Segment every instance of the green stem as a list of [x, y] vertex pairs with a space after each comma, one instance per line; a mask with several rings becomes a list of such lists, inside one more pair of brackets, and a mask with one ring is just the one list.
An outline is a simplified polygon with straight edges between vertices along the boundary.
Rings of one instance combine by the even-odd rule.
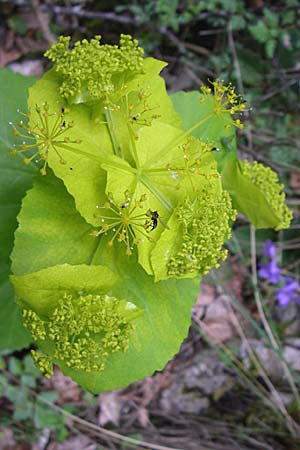
[[113, 146], [115, 155], [116, 155], [124, 159], [124, 156], [121, 148], [119, 144], [118, 143], [115, 131], [115, 126], [113, 116], [108, 107], [105, 111], [105, 115], [107, 122], [108, 129], [109, 131]]
[[[127, 122], [128, 134], [129, 132], [130, 140], [130, 150], [132, 154], [133, 159], [135, 162], [137, 170], [140, 166], [138, 155], [136, 147], [135, 142], [134, 132], [130, 123]], [[125, 101], [126, 113], [127, 118], [128, 118], [130, 114], [129, 109], [128, 98], [128, 94], [126, 94], [124, 100]]]
[[214, 114], [209, 114], [209, 115], [199, 121], [191, 127], [186, 131], [169, 143], [168, 145], [161, 149], [162, 150], [151, 159], [147, 161], [147, 165], [151, 165], [153, 163], [157, 161], [159, 161], [160, 157], [164, 156], [170, 150], [180, 143], [196, 129], [203, 124], [212, 117], [213, 117]]
[[136, 164], [136, 165], [137, 170], [140, 166], [138, 155], [135, 143], [134, 134], [134, 132], [133, 132], [130, 124], [128, 124], [128, 130], [130, 137], [130, 149], [134, 160]]
[[139, 176], [139, 181], [144, 184], [144, 185], [161, 203], [170, 214], [172, 214], [174, 207], [171, 202], [167, 199], [163, 193], [152, 184], [148, 177], [143, 174]]

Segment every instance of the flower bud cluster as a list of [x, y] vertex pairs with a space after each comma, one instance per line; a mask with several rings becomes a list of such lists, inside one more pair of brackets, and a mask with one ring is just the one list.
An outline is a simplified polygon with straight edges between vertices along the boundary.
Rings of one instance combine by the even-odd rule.
[[128, 318], [123, 316], [119, 310], [120, 301], [115, 298], [104, 295], [90, 295], [74, 298], [70, 295], [66, 295], [59, 301], [55, 309], [47, 320], [41, 319], [34, 311], [25, 309], [23, 312], [24, 324], [29, 330], [35, 340], [40, 341], [49, 341], [52, 348], [50, 356], [36, 351], [33, 356], [41, 371], [47, 376], [52, 375], [49, 366], [49, 361], [61, 361], [68, 367], [83, 370], [87, 372], [104, 370], [106, 358], [111, 354], [118, 351], [127, 351], [130, 337], [134, 329]]
[[243, 174], [250, 178], [253, 184], [263, 192], [266, 199], [279, 221], [278, 225], [276, 226], [275, 230], [279, 230], [283, 228], [288, 228], [292, 218], [292, 213], [285, 203], [285, 194], [281, 192], [284, 187], [279, 181], [277, 174], [271, 169], [255, 161], [252, 165], [247, 161], [243, 161], [242, 166]]
[[220, 266], [218, 260], [224, 260], [227, 254], [227, 250], [221, 249], [225, 239], [230, 238], [231, 228], [228, 222], [235, 220], [236, 215], [236, 211], [232, 208], [229, 194], [225, 191], [219, 194], [213, 193], [209, 190], [205, 190], [193, 200], [187, 199], [176, 208], [175, 212], [178, 219], [180, 232], [182, 233], [182, 244], [180, 250], [170, 258], [167, 264], [169, 276], [183, 276], [194, 273], [207, 274], [211, 268]]
[[90, 100], [97, 100], [109, 94], [114, 92], [115, 87], [114, 80], [114, 76], [122, 74], [126, 77], [130, 77], [137, 73], [141, 73], [143, 69], [143, 49], [138, 46], [138, 41], [133, 39], [128, 35], [121, 35], [119, 45], [100, 44], [101, 36], [97, 36], [89, 41], [85, 39], [75, 43], [73, 49], [69, 50], [70, 37], [60, 37], [58, 43], [54, 44], [45, 54], [55, 65], [55, 69], [62, 77], [63, 81], [60, 87], [60, 94], [67, 99], [71, 99], [76, 98], [76, 103], [82, 101], [82, 95], [85, 95], [84, 90], [90, 95]]

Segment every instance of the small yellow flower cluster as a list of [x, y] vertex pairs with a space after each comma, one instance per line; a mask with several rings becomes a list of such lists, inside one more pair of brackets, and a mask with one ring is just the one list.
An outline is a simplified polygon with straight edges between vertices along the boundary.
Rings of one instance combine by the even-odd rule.
[[200, 100], [200, 102], [205, 102], [205, 96], [211, 96], [213, 94], [214, 109], [214, 113], [217, 115], [225, 114], [225, 115], [229, 116], [229, 121], [237, 127], [242, 129], [244, 126], [239, 118], [234, 118], [234, 116], [240, 115], [246, 110], [246, 105], [241, 96], [236, 93], [234, 88], [231, 83], [224, 85], [224, 82], [220, 80], [215, 80], [217, 81], [211, 82], [212, 88], [205, 86], [201, 86], [201, 90], [204, 95]]
[[292, 213], [285, 203], [285, 194], [281, 192], [284, 187], [279, 181], [277, 174], [272, 169], [261, 164], [256, 161], [251, 164], [245, 160], [242, 165], [243, 174], [250, 178], [254, 185], [262, 192], [271, 208], [278, 219], [278, 224], [274, 230], [279, 230], [284, 228], [288, 228], [292, 219]]
[[91, 234], [97, 237], [103, 234], [107, 234], [110, 230], [114, 233], [107, 246], [112, 247], [116, 238], [118, 242], [123, 242], [126, 247], [126, 254], [130, 257], [135, 246], [144, 241], [143, 237], [151, 241], [151, 237], [147, 233], [153, 224], [152, 219], [151, 210], [142, 213], [138, 213], [137, 209], [142, 209], [147, 195], [143, 195], [138, 199], [134, 199], [127, 190], [124, 194], [124, 201], [119, 207], [115, 202], [111, 193], [108, 194], [108, 201], [104, 203], [103, 207], [96, 207], [100, 212], [95, 213], [95, 217], [99, 219], [102, 227], [97, 231], [93, 231]]
[[[211, 176], [204, 172], [205, 163], [204, 159], [211, 153], [212, 147], [209, 143], [200, 140], [196, 140], [190, 135], [186, 140], [180, 147], [182, 151], [182, 157], [177, 158], [166, 166], [167, 170], [172, 173], [172, 177], [179, 180], [179, 182], [184, 178], [189, 180], [193, 189], [193, 190], [197, 190], [193, 183], [192, 175], [199, 175], [204, 177], [207, 179]], [[213, 176], [215, 177], [219, 177], [217, 171]]]
[[[65, 150], [76, 151], [71, 144], [80, 144], [81, 140], [77, 139], [73, 140], [68, 137], [63, 135], [74, 126], [72, 122], [67, 123], [65, 117], [68, 111], [62, 107], [60, 111], [49, 112], [49, 106], [45, 101], [41, 106], [36, 105], [35, 109], [36, 115], [33, 121], [30, 111], [25, 114], [21, 113], [26, 119], [26, 121], [20, 120], [17, 123], [17, 128], [11, 121], [10, 124], [13, 128], [14, 135], [24, 140], [9, 152], [14, 155], [21, 153], [23, 154], [34, 149], [36, 150], [32, 155], [23, 157], [23, 163], [27, 165], [33, 160], [37, 163], [40, 161], [45, 161], [40, 171], [42, 175], [46, 175], [46, 170], [48, 163], [48, 156], [51, 149], [57, 156], [61, 164], [66, 164], [65, 160], [62, 156], [60, 152]], [[35, 123], [29, 124], [30, 121]]]
[[[120, 301], [115, 298], [104, 295], [87, 295], [74, 298], [70, 295], [66, 295], [59, 301], [56, 308], [47, 320], [42, 320], [33, 310], [23, 310], [24, 326], [31, 332], [33, 339], [40, 341], [48, 340], [48, 348], [52, 348], [51, 355], [33, 351], [33, 358], [40, 369], [47, 377], [52, 375], [52, 362], [60, 360], [67, 366], [88, 372], [95, 371], [102, 371], [105, 366], [105, 361], [110, 354], [119, 351], [127, 351], [131, 334], [134, 328], [129, 319], [122, 316], [119, 309]], [[52, 345], [49, 347], [49, 339]]]
[[187, 199], [175, 209], [175, 213], [179, 221], [178, 231], [182, 236], [182, 242], [180, 250], [170, 258], [167, 264], [168, 272], [168, 276], [181, 276], [199, 273], [203, 275], [208, 273], [211, 268], [220, 266], [218, 261], [226, 258], [227, 254], [227, 250], [221, 250], [224, 240], [229, 238], [231, 233], [230, 220], [234, 221], [236, 216], [236, 211], [232, 208], [229, 194], [225, 191], [219, 194], [212, 193], [207, 190], [204, 191], [193, 200]]
[[44, 340], [46, 336], [46, 331], [43, 323], [39, 318], [33, 310], [25, 309], [22, 312], [24, 325], [35, 339], [36, 340]]
[[100, 42], [102, 36], [97, 36], [89, 41], [85, 39], [75, 43], [73, 49], [69, 50], [70, 37], [59, 37], [58, 43], [54, 44], [45, 54], [54, 64], [55, 70], [63, 77], [63, 81], [60, 87], [60, 94], [64, 97], [70, 100], [74, 99], [75, 104], [87, 100], [82, 97], [89, 97], [88, 100], [98, 100], [114, 92], [115, 88], [114, 80], [114, 76], [124, 74], [124, 79], [132, 76], [137, 73], [141, 73], [143, 69], [143, 49], [138, 46], [138, 41], [133, 39], [128, 35], [121, 35], [119, 45], [102, 45]]
[[53, 374], [53, 364], [52, 359], [50, 356], [43, 353], [39, 351], [33, 350], [31, 350], [31, 355], [35, 364], [46, 378], [50, 378]]
[[[153, 120], [160, 119], [161, 115], [159, 112], [160, 109], [158, 105], [155, 107], [151, 107], [149, 103], [149, 99], [151, 96], [151, 91], [149, 87], [145, 89], [140, 89], [136, 91], [130, 93], [129, 98], [126, 98], [127, 107], [128, 115], [128, 122], [130, 125], [147, 126], [151, 126]], [[134, 137], [137, 138], [137, 136]]]

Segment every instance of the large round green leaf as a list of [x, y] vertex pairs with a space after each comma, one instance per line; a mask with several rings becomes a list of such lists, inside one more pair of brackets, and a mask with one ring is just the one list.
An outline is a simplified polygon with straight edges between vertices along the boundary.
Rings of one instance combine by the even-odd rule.
[[[109, 266], [120, 278], [111, 290], [109, 294], [133, 303], [145, 312], [135, 320], [136, 330], [127, 353], [116, 353], [109, 357], [104, 371], [99, 373], [74, 370], [60, 365], [64, 372], [86, 388], [94, 392], [99, 392], [121, 387], [163, 368], [166, 363], [177, 352], [182, 341], [186, 337], [190, 321], [190, 310], [195, 300], [199, 288], [197, 280], [171, 280], [155, 283], [153, 277], [146, 274], [142, 268], [138, 265], [136, 255], [129, 257], [125, 255], [123, 246], [119, 244], [112, 248], [107, 248], [105, 236], [98, 240], [88, 234], [88, 226], [75, 210], [73, 200], [66, 191], [61, 181], [50, 175], [36, 181], [34, 188], [29, 192], [23, 203], [22, 212], [19, 217], [20, 227], [16, 235], [15, 248], [13, 254], [13, 266], [16, 274], [25, 274], [62, 263], [75, 264], [93, 264]], [[53, 212], [53, 200], [57, 206]], [[57, 210], [61, 210], [60, 216]], [[26, 258], [26, 264], [22, 261]]]
[[34, 82], [34, 78], [25, 77], [14, 73], [7, 69], [1, 69], [0, 74], [0, 218], [0, 335], [0, 349], [16, 350], [27, 346], [30, 342], [30, 336], [23, 327], [21, 316], [18, 306], [14, 302], [14, 296], [12, 287], [8, 279], [10, 271], [10, 263], [9, 256], [13, 246], [14, 232], [17, 225], [16, 217], [19, 211], [22, 197], [31, 185], [31, 181], [36, 171], [33, 165], [25, 167], [21, 162], [21, 158], [8, 154], [16, 140], [8, 123], [20, 120], [21, 116], [16, 109], [26, 109], [27, 88]]
[[[183, 129], [187, 130], [193, 127], [198, 122], [203, 119], [203, 123], [193, 130], [192, 134], [199, 139], [206, 140], [215, 144], [221, 145], [221, 139], [235, 134], [233, 124], [228, 123], [228, 114], [216, 114], [214, 110], [214, 100], [213, 96], [206, 96], [197, 91], [186, 92], [180, 91], [170, 95], [175, 109], [181, 117], [183, 122]], [[227, 125], [231, 125], [228, 128]]]

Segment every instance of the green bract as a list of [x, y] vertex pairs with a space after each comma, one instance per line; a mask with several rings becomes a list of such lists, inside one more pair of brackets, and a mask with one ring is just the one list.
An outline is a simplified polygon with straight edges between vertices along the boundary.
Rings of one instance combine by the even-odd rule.
[[[18, 302], [23, 312], [24, 322], [39, 349], [32, 352], [35, 362], [47, 376], [51, 375], [53, 363], [59, 365], [64, 372], [93, 392], [118, 388], [161, 369], [174, 354], [187, 333], [190, 320], [190, 309], [196, 298], [201, 277], [227, 256], [223, 244], [228, 239], [236, 213], [235, 208], [243, 211], [239, 199], [246, 198], [244, 189], [239, 193], [236, 182], [257, 190], [264, 187], [264, 174], [239, 163], [235, 147], [235, 127], [242, 127], [239, 116], [246, 107], [231, 85], [216, 81], [200, 93], [176, 94], [171, 102], [159, 73], [166, 63], [150, 58], [142, 58], [143, 51], [130, 36], [121, 36], [120, 46], [100, 45], [100, 37], [78, 43], [69, 51], [69, 38], [62, 38], [45, 54], [55, 64], [29, 91], [28, 110], [13, 127], [15, 139], [11, 153], [21, 155], [27, 167], [40, 166], [40, 173], [23, 201], [12, 257], [13, 282]], [[264, 195], [263, 212], [256, 209], [255, 213], [272, 217], [266, 226], [287, 226], [290, 218], [280, 193], [274, 200], [273, 194], [282, 189], [272, 177], [272, 193]], [[186, 112], [189, 105], [193, 105], [193, 112]]]
[[223, 161], [222, 176], [222, 182], [223, 186], [230, 194], [235, 208], [239, 211], [247, 216], [253, 225], [257, 228], [273, 228], [277, 230], [288, 228], [292, 218], [292, 213], [285, 204], [285, 195], [282, 191], [283, 185], [279, 183], [277, 174], [269, 168], [259, 163], [255, 162], [251, 164], [247, 161], [241, 161], [232, 153]]
[[274, 228], [277, 230], [289, 227], [292, 217], [292, 213], [285, 204], [285, 194], [281, 192], [284, 187], [283, 185], [279, 183], [277, 174], [268, 167], [266, 167], [255, 161], [252, 165], [248, 161], [244, 161], [242, 167], [242, 172], [260, 191], [264, 195], [278, 222]]

